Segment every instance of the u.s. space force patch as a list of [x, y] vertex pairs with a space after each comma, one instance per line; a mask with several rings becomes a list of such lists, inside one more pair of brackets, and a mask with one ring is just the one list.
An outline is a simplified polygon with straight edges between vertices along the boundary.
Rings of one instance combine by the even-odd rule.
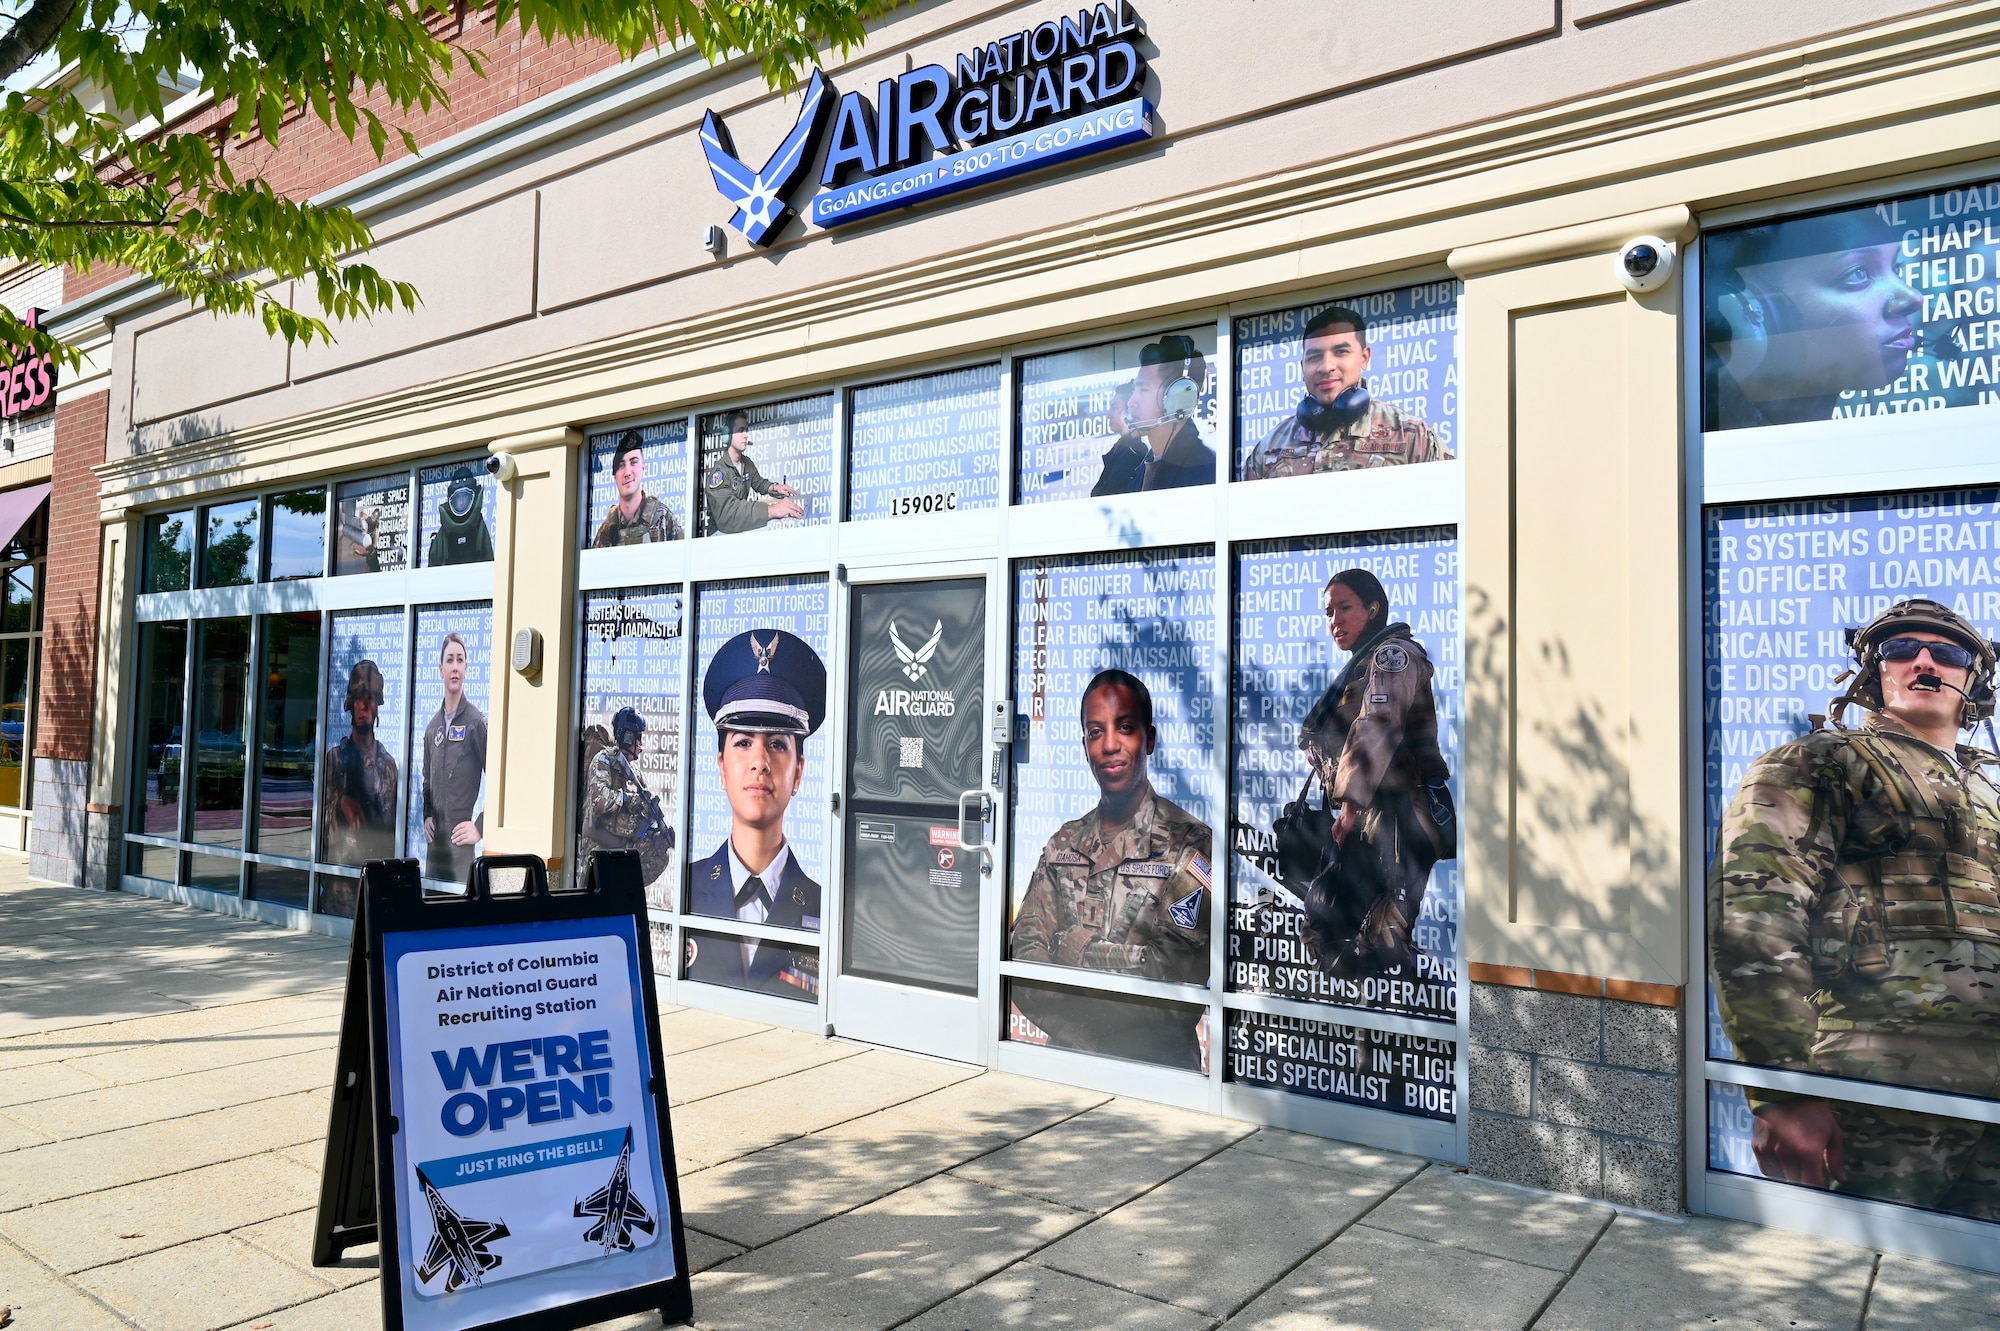
[[1197, 888], [1195, 891], [1169, 905], [1168, 912], [1175, 924], [1184, 929], [1193, 930], [1198, 927], [1200, 919], [1200, 907], [1205, 889]]
[[1169, 862], [1163, 861], [1122, 862], [1118, 871], [1121, 875], [1144, 877], [1164, 878], [1172, 876], [1175, 867]]

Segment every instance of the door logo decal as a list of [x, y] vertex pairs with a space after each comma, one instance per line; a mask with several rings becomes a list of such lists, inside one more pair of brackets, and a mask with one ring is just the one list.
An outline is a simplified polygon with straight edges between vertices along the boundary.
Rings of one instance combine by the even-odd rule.
[[938, 648], [942, 634], [942, 623], [940, 619], [929, 638], [919, 647], [913, 650], [904, 644], [892, 620], [889, 627], [889, 636], [895, 652], [903, 666], [903, 672], [913, 683], [921, 680], [927, 672], [927, 664]]

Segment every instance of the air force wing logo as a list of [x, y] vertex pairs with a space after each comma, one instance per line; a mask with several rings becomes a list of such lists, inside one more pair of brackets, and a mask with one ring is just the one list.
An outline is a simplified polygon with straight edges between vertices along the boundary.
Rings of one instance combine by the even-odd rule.
[[484, 1274], [502, 1264], [502, 1255], [489, 1251], [488, 1244], [511, 1236], [505, 1222], [486, 1222], [462, 1218], [445, 1201], [421, 1168], [415, 1172], [432, 1217], [434, 1233], [423, 1259], [417, 1265], [418, 1282], [427, 1284], [444, 1273], [444, 1292], [453, 1294], [466, 1285], [481, 1286]]
[[889, 630], [889, 634], [893, 648], [903, 667], [903, 672], [913, 683], [921, 679], [926, 672], [928, 663], [940, 644], [942, 632], [942, 624], [940, 619], [929, 638], [920, 646], [913, 650], [902, 641], [892, 620]]
[[633, 1133], [627, 1126], [622, 1149], [610, 1179], [605, 1186], [574, 1206], [574, 1219], [597, 1217], [597, 1223], [586, 1230], [584, 1237], [586, 1242], [599, 1244], [607, 1255], [617, 1251], [629, 1252], [635, 1250], [631, 1232], [634, 1228], [648, 1235], [655, 1233], [656, 1223], [633, 1192], [630, 1175]]
[[720, 117], [712, 110], [706, 112], [700, 131], [702, 147], [719, 192], [738, 209], [729, 221], [753, 244], [763, 246], [780, 232], [793, 211], [788, 198], [810, 166], [832, 109], [832, 90], [820, 71], [815, 70], [807, 87], [797, 122], [762, 167], [754, 170], [739, 159], [730, 136]]

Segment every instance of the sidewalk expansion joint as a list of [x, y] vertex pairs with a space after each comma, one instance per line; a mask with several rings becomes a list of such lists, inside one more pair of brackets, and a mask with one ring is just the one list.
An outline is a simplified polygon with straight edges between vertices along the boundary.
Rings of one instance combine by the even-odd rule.
[[92, 1292], [76, 1284], [71, 1278], [50, 1265], [34, 1253], [3, 1233], [0, 1233], [0, 1242], [30, 1263], [42, 1270], [48, 1278], [58, 1283], [74, 1296], [98, 1307], [124, 1325], [138, 1331], [144, 1331], [139, 1325]]
[[1618, 1221], [1619, 1213], [1615, 1211], [1607, 1216], [1566, 1271], [1562, 1273], [1554, 1287], [1535, 1309], [1524, 1325], [1524, 1331], [1531, 1331], [1558, 1298], [1608, 1231]]
[[1868, 1278], [1864, 1291], [1859, 1315], [1856, 1325], [1856, 1331], [1866, 1331], [1874, 1294], [1882, 1260], [1882, 1255], [1879, 1251], [1874, 1253]]

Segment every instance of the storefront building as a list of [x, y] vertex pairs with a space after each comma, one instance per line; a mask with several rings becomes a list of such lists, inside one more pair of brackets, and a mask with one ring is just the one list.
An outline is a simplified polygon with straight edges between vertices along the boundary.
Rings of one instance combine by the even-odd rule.
[[[60, 853], [81, 881], [340, 934], [363, 860], [407, 853], [447, 887], [480, 850], [537, 853], [573, 877], [594, 847], [639, 850], [666, 999], [1438, 1158], [1499, 1178], [1660, 1211], [1734, 1216], [2000, 1267], [2000, 1008], [1991, 788], [1971, 755], [1950, 766], [1938, 860], [1869, 880], [1908, 975], [1860, 995], [1849, 935], [1822, 929], [1812, 883], [1765, 890], [1768, 930], [1710, 929], [1709, 863], [1758, 755], [1801, 738], [1841, 685], [1846, 629], [1920, 594], [2000, 637], [2000, 448], [1994, 445], [2000, 186], [2000, 5], [1500, 2], [1414, 22], [1407, 6], [1156, 4], [936, 6], [904, 14], [794, 97], [673, 53], [602, 70], [335, 190], [376, 226], [378, 266], [421, 287], [423, 308], [296, 349], [115, 282], [71, 299], [51, 319], [93, 361], [62, 402], [102, 404], [92, 721]], [[1755, 1120], [1806, 1101], [1831, 1128], [1812, 1169], [1781, 1180]]]

